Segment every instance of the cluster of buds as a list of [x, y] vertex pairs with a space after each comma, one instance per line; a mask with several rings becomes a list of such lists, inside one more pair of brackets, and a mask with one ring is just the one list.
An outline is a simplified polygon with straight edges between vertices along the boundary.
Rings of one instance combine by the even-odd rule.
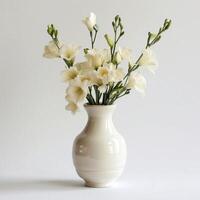
[[171, 24], [171, 20], [167, 19], [165, 19], [163, 26], [159, 29], [158, 33], [154, 34], [156, 33], [153, 33], [149, 32], [148, 35], [147, 43], [146, 48], [147, 48], [153, 45], [158, 42], [161, 38], [161, 33], [162, 33], [168, 29], [169, 29], [169, 28]]
[[48, 33], [54, 41], [57, 41], [58, 40], [57, 36], [58, 38], [58, 31], [54, 26], [53, 24], [47, 26], [47, 31]]

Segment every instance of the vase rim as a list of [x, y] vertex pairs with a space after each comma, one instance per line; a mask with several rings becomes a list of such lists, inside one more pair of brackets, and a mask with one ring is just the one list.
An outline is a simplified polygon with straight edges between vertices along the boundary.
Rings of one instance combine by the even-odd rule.
[[116, 107], [116, 104], [108, 105], [92, 105], [85, 103], [84, 105], [85, 109], [87, 107], [94, 107], [92, 108], [97, 107], [99, 108], [100, 107]]

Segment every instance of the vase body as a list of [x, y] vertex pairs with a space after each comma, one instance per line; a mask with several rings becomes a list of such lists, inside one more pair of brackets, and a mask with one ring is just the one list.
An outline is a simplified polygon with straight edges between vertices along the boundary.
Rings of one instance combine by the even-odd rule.
[[121, 174], [123, 170], [126, 160], [126, 145], [124, 140], [122, 136], [118, 133], [113, 124], [112, 119], [112, 114], [115, 108], [115, 105], [110, 105], [106, 106], [102, 105], [85, 105], [85, 108], [88, 114], [88, 121], [84, 129], [76, 138], [73, 145], [73, 161], [77, 172], [80, 177], [83, 178], [87, 186], [94, 187], [107, 187], [113, 184]]

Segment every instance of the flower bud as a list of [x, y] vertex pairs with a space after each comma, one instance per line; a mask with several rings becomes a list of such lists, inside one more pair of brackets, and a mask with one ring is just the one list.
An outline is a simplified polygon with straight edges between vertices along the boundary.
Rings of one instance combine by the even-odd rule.
[[110, 47], [113, 47], [114, 43], [113, 39], [109, 36], [106, 34], [104, 36], [107, 42]]
[[89, 50], [89, 48], [84, 48], [84, 53], [87, 54]]
[[119, 19], [119, 15], [116, 15], [115, 17], [115, 21], [116, 23]]
[[116, 63], [117, 64], [121, 63], [122, 59], [122, 58], [119, 52], [118, 51], [115, 55], [114, 60]]
[[149, 32], [150, 41], [152, 41], [156, 38], [157, 34], [155, 33], [153, 33]]
[[95, 27], [96, 23], [96, 15], [94, 13], [90, 13], [90, 16], [88, 17], [86, 17], [82, 20], [83, 22], [86, 26], [90, 32], [92, 32], [94, 27], [97, 29], [97, 27]]
[[167, 19], [165, 19], [164, 26], [165, 26], [165, 30], [166, 30], [170, 27], [171, 23], [171, 20]]

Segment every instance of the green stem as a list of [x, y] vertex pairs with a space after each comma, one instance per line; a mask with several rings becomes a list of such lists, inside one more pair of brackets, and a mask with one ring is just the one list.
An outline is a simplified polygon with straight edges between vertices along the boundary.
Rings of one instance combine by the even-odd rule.
[[95, 35], [93, 41], [93, 45], [92, 45], [94, 48], [94, 42], [95, 44], [97, 34], [97, 30], [95, 30]]
[[100, 93], [98, 89], [98, 86], [94, 85], [93, 87], [94, 87], [96, 98], [96, 104], [99, 104], [100, 98]]
[[88, 87], [89, 93], [88, 95], [87, 93], [87, 96], [90, 100], [90, 104], [93, 105], [95, 104], [95, 101], [92, 95], [92, 87], [90, 86]]
[[125, 80], [125, 86], [128, 80], [128, 78], [132, 72], [136, 70], [140, 65], [138, 64], [143, 55], [143, 53], [142, 53], [137, 60], [133, 66], [133, 67], [130, 68], [127, 73], [124, 77], [123, 79]]
[[91, 30], [90, 33], [91, 44], [92, 50], [94, 45], [93, 42], [93, 34]]
[[93, 38], [93, 32], [91, 30], [90, 33], [91, 44], [92, 50], [94, 48], [94, 44], [95, 44], [97, 33], [98, 32], [95, 28], [95, 34]]
[[116, 46], [116, 39], [117, 33], [117, 29], [114, 29], [114, 43], [113, 50], [111, 54], [111, 62], [113, 62], [115, 52]]

